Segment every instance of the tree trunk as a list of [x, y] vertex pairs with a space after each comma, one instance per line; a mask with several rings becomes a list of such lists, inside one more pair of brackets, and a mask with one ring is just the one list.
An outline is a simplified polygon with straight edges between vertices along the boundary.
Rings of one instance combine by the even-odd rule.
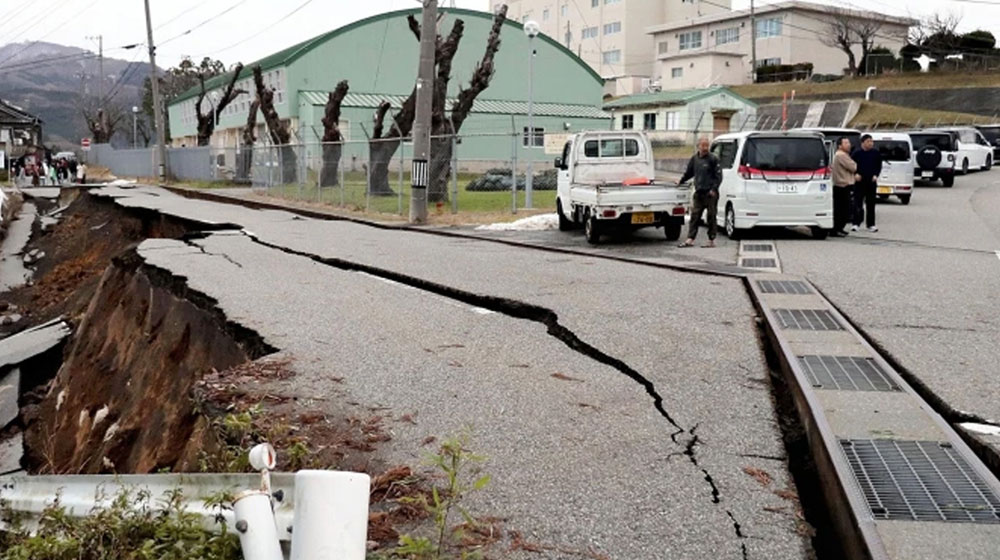
[[369, 169], [368, 174], [369, 194], [377, 196], [395, 196], [396, 194], [390, 186], [389, 171], [389, 166], [400, 143], [398, 137], [378, 140], [369, 140]]
[[322, 166], [320, 176], [320, 186], [337, 186], [339, 182], [339, 165], [343, 149], [342, 141], [343, 137], [339, 128], [339, 123], [341, 111], [341, 104], [349, 89], [348, 83], [345, 79], [337, 85], [334, 91], [330, 92], [325, 109], [325, 115], [322, 121], [324, 128], [322, 155]]
[[254, 82], [261, 112], [267, 125], [273, 145], [281, 147], [282, 172], [281, 179], [283, 183], [297, 183], [297, 156], [293, 147], [289, 145], [291, 137], [288, 122], [281, 120], [273, 104], [274, 91], [264, 85], [261, 67], [257, 65], [253, 69]]
[[255, 132], [256, 126], [256, 119], [259, 107], [259, 101], [255, 99], [251, 104], [249, 110], [246, 124], [242, 132], [243, 136], [243, 148], [240, 154], [237, 176], [237, 180], [241, 181], [252, 182], [252, 166], [256, 136]]
[[280, 150], [282, 170], [281, 181], [286, 184], [296, 183], [298, 174], [298, 159], [295, 147], [288, 144], [280, 145]]
[[433, 138], [431, 142], [431, 157], [429, 173], [428, 202], [433, 203], [446, 203], [449, 199], [449, 184], [451, 176], [452, 140], [449, 136], [444, 138]]

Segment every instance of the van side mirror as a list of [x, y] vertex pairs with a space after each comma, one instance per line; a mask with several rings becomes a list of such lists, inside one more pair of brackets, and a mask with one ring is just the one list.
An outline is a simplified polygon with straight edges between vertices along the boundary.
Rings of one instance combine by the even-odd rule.
[[562, 157], [556, 157], [554, 161], [554, 167], [561, 170], [564, 169]]

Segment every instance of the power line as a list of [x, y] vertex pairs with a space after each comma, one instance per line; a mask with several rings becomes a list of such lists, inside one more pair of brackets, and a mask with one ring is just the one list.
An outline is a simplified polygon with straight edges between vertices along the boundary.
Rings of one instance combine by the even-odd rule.
[[199, 2], [164, 22], [155, 27], [154, 26], [154, 31], [162, 28], [172, 23], [180, 18], [185, 15], [204, 5]]
[[183, 36], [185, 36], [233, 10], [246, 2], [248, 0], [238, 0], [238, 1], [221, 12], [201, 22], [189, 29], [183, 32], [165, 40], [158, 44], [158, 48], [170, 42]]
[[32, 42], [27, 44], [22, 48], [18, 50], [0, 62], [0, 68], [5, 63], [34, 45], [40, 42], [56, 31], [60, 29], [68, 23], [75, 20], [82, 13], [90, 8], [100, 0], [93, 0], [82, 9], [38, 39]]
[[214, 55], [229, 50], [246, 42], [254, 38], [267, 31], [272, 30], [274, 26], [284, 21], [302, 9], [314, 0], [305, 0], [304, 2], [282, 17], [249, 36], [224, 48], [215, 51], [209, 54]]
[[[61, 5], [66, 3], [69, 0], [62, 0], [61, 3], [58, 3], [50, 8], [32, 16], [24, 24], [19, 32], [7, 39], [7, 43], [12, 43], [17, 39], [38, 25], [46, 21], [42, 17], [46, 11], [56, 11]], [[35, 23], [28, 24], [33, 18]]]

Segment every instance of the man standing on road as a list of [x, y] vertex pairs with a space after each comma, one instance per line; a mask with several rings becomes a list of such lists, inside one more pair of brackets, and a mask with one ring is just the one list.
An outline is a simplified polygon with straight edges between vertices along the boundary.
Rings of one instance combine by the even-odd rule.
[[858, 231], [863, 217], [870, 232], [877, 232], [875, 212], [877, 181], [882, 169], [882, 159], [880, 153], [874, 149], [874, 143], [871, 135], [866, 134], [861, 137], [861, 148], [854, 151], [852, 158], [857, 164], [857, 173], [860, 177], [853, 190], [853, 215], [851, 231]]
[[689, 161], [685, 172], [678, 184], [683, 183], [693, 178], [695, 189], [690, 218], [689, 231], [686, 241], [682, 242], [678, 247], [690, 247], [694, 245], [699, 226], [699, 221], [704, 211], [707, 210], [708, 235], [709, 241], [703, 246], [708, 248], [715, 247], [715, 240], [717, 232], [716, 216], [717, 218], [718, 189], [722, 179], [722, 171], [718, 158], [709, 151], [709, 140], [703, 136], [698, 142], [698, 151]]
[[834, 157], [832, 169], [833, 185], [833, 235], [842, 237], [848, 235], [844, 229], [851, 216], [851, 192], [858, 178], [857, 171], [857, 164], [850, 155], [851, 149], [850, 139], [841, 136], [837, 143], [837, 150]]

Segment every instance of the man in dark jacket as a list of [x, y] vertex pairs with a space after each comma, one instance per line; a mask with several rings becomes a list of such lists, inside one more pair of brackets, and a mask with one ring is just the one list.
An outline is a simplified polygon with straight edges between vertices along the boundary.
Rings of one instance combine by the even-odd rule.
[[717, 205], [719, 197], [718, 189], [722, 179], [722, 172], [720, 163], [717, 157], [709, 151], [709, 142], [707, 138], [700, 138], [698, 144], [698, 152], [689, 160], [686, 171], [677, 184], [683, 183], [693, 178], [695, 189], [694, 197], [690, 217], [689, 231], [687, 238], [679, 247], [689, 247], [693, 246], [699, 227], [699, 222], [704, 211], [707, 211], [708, 234], [709, 240], [703, 247], [715, 247], [715, 240], [717, 232]]
[[852, 231], [858, 231], [864, 217], [868, 231], [877, 232], [875, 208], [876, 199], [877, 181], [882, 169], [882, 158], [878, 150], [874, 149], [874, 142], [871, 135], [866, 134], [861, 137], [861, 148], [855, 150], [852, 154], [852, 158], [857, 164], [857, 173], [861, 178], [854, 186], [852, 194]]

